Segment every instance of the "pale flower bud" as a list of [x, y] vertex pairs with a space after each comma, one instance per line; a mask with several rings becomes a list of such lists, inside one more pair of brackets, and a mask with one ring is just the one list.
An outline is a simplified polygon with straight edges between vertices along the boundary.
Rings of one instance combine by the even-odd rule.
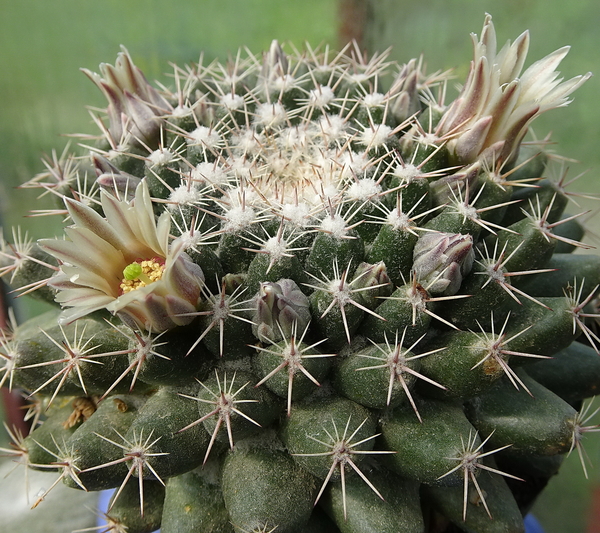
[[556, 69], [568, 52], [569, 47], [563, 47], [534, 63], [522, 73], [529, 46], [529, 33], [524, 31], [513, 43], [509, 42], [497, 53], [495, 31], [491, 16], [487, 14], [480, 40], [473, 33], [474, 56], [468, 77], [459, 96], [449, 107], [438, 125], [437, 134], [441, 137], [450, 136], [446, 146], [454, 163], [467, 164], [481, 158], [496, 162], [510, 161], [516, 157], [521, 142], [530, 124], [537, 116], [550, 109], [566, 106], [570, 101], [568, 97], [590, 77], [590, 73], [563, 81]]
[[268, 53], [266, 53], [263, 59], [262, 74], [263, 78], [269, 82], [270, 82], [277, 78], [281, 78], [288, 74], [288, 61], [285, 53], [277, 40], [273, 40]]
[[303, 333], [311, 318], [308, 299], [293, 280], [287, 279], [282, 279], [277, 282], [265, 282], [261, 284], [256, 300], [256, 308], [253, 321], [253, 332], [257, 338], [264, 342], [276, 343], [291, 336], [294, 332]]
[[93, 81], [104, 94], [108, 102], [107, 112], [109, 120], [109, 132], [113, 141], [117, 143], [124, 142], [137, 145], [140, 141], [148, 144], [152, 144], [161, 127], [162, 121], [161, 117], [168, 111], [172, 109], [168, 103], [148, 82], [140, 69], [135, 66], [127, 50], [123, 48], [116, 61], [114, 66], [104, 63], [100, 65], [101, 76], [86, 69], [81, 70]]
[[387, 273], [385, 262], [381, 261], [374, 264], [362, 262], [356, 269], [353, 280], [350, 285], [358, 302], [370, 309], [373, 309], [383, 301], [380, 298], [390, 296], [393, 291], [393, 285]]
[[405, 120], [420, 111], [421, 105], [418, 89], [419, 82], [422, 75], [420, 65], [415, 58], [406, 63], [395, 79], [389, 92], [394, 98], [390, 106], [390, 111], [399, 123]]
[[415, 246], [413, 256], [414, 260], [413, 270], [418, 281], [432, 295], [449, 296], [457, 293], [464, 277], [470, 272], [474, 260], [473, 241], [472, 237], [468, 235], [445, 233], [427, 233], [420, 237]]

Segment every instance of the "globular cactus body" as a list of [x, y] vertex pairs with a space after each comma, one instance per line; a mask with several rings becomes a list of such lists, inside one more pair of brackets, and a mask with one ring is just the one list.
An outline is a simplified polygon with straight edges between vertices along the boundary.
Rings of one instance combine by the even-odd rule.
[[[539, 180], [552, 163], [541, 147], [521, 144], [530, 122], [541, 112], [563, 105], [587, 76], [557, 82], [555, 68], [565, 51], [557, 51], [522, 73], [528, 33], [496, 54], [493, 24], [487, 16], [468, 79], [456, 101], [445, 104], [445, 75], [427, 75], [416, 60], [400, 68], [378, 55], [367, 61], [352, 45], [337, 55], [325, 49], [287, 55], [276, 41], [264, 56], [175, 69], [176, 92], [154, 90], [124, 50], [114, 66], [102, 65], [100, 75], [86, 72], [110, 102], [100, 136], [88, 159], [68, 156], [56, 161], [56, 172], [40, 175], [25, 185], [53, 190], [64, 201], [59, 212], [67, 215], [66, 238], [44, 239], [34, 246], [16, 232], [14, 244], [2, 243], [0, 272], [16, 287], [61, 304], [61, 310], [24, 325], [2, 338], [3, 384], [24, 387], [38, 399], [42, 423], [14, 451], [35, 468], [56, 468], [67, 485], [86, 490], [118, 488], [108, 513], [113, 531], [146, 532], [163, 523], [163, 531], [191, 532], [422, 531], [450, 520], [463, 531], [522, 531], [521, 511], [532, 503], [512, 494], [531, 472], [521, 466], [580, 448], [587, 418], [576, 409], [600, 387], [600, 367], [594, 322], [600, 259], [570, 254], [582, 235], [581, 225], [564, 213], [568, 199], [561, 185]], [[81, 186], [85, 173], [97, 176], [95, 188]], [[397, 76], [386, 92], [386, 72]], [[49, 178], [60, 175], [70, 179], [68, 184]]]

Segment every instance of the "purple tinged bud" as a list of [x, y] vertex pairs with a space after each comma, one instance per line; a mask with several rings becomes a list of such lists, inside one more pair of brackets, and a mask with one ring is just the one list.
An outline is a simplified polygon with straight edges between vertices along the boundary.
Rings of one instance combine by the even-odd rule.
[[98, 185], [112, 193], [116, 196], [123, 198], [124, 197], [128, 200], [132, 199], [138, 186], [141, 182], [141, 178], [122, 171], [114, 165], [107, 159], [97, 154], [93, 154], [92, 161], [96, 172]]
[[486, 116], [477, 120], [471, 128], [458, 137], [455, 147], [455, 154], [459, 161], [474, 161], [483, 149], [489, 131], [493, 121], [493, 116]]
[[386, 297], [391, 295], [393, 291], [393, 285], [387, 273], [385, 262], [381, 261], [373, 264], [363, 262], [358, 266], [353, 279], [350, 285], [354, 294], [355, 299], [360, 303], [370, 309], [374, 309], [382, 302], [381, 298]]
[[141, 71], [136, 67], [125, 48], [118, 56], [114, 67], [107, 64], [100, 64], [101, 76], [86, 69], [82, 70], [99, 88], [104, 94], [108, 102], [107, 112], [109, 119], [109, 125], [108, 130], [113, 141], [118, 145], [124, 141], [133, 144], [140, 142], [153, 143], [163, 121], [161, 117], [172, 109], [169, 103], [150, 85]]
[[152, 143], [159, 132], [162, 121], [153, 107], [128, 91], [124, 91], [122, 96], [125, 107], [125, 110], [122, 116], [122, 123], [124, 128], [134, 139], [142, 141], [146, 143]]
[[[524, 33], [512, 43], [508, 43], [497, 53], [495, 30], [489, 14], [485, 20], [480, 40], [473, 34], [474, 56], [469, 74], [460, 94], [446, 111], [439, 124], [436, 132], [441, 139], [450, 136], [446, 146], [453, 162], [464, 164], [483, 159], [499, 164], [515, 159], [519, 146], [532, 120], [547, 110], [564, 106], [569, 103], [568, 96], [590, 77], [589, 73], [566, 81], [559, 78], [560, 73], [556, 69], [569, 50], [567, 46], [559, 49], [533, 64], [521, 73], [529, 47], [529, 33]], [[506, 142], [501, 152], [488, 149], [500, 141]]]
[[271, 81], [277, 78], [281, 78], [287, 74], [289, 69], [287, 57], [281, 46], [277, 40], [273, 40], [269, 50], [264, 56], [262, 70], [262, 75], [267, 81]]
[[413, 256], [414, 260], [413, 267], [417, 280], [432, 296], [448, 296], [456, 294], [460, 288], [463, 278], [470, 272], [474, 259], [473, 238], [469, 235], [446, 233], [427, 233], [420, 237], [415, 246]]
[[228, 273], [223, 276], [222, 281], [223, 286], [225, 294], [229, 295], [233, 295], [237, 291], [243, 286], [246, 280], [246, 274], [240, 273]]
[[277, 282], [262, 282], [256, 298], [256, 308], [253, 320], [253, 334], [263, 342], [275, 343], [279, 342], [285, 338], [289, 338], [294, 332], [301, 335], [310, 321], [311, 317], [308, 298], [299, 288], [293, 280], [287, 279], [282, 279]]
[[462, 195], [465, 186], [469, 187], [470, 191], [476, 191], [478, 187], [479, 174], [483, 165], [479, 161], [464, 168], [453, 174], [448, 175], [436, 180], [430, 184], [430, 191], [433, 197], [433, 200], [436, 205], [442, 205], [451, 202]]
[[394, 117], [400, 122], [405, 120], [419, 111], [421, 104], [418, 88], [421, 75], [420, 65], [414, 58], [412, 60], [405, 64], [395, 79], [389, 92], [393, 99], [390, 110]]
[[134, 193], [137, 186], [141, 183], [141, 179], [125, 173], [113, 174], [106, 173], [98, 176], [96, 182], [101, 188], [108, 191], [112, 194], [130, 200], [134, 197]]

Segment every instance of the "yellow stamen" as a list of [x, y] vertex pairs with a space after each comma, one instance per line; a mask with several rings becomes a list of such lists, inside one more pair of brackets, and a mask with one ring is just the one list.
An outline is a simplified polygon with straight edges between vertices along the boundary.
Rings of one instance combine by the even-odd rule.
[[162, 278], [165, 267], [164, 265], [153, 259], [138, 262], [135, 262], [127, 266], [123, 272], [123, 279], [120, 285], [121, 293], [126, 293], [148, 285]]

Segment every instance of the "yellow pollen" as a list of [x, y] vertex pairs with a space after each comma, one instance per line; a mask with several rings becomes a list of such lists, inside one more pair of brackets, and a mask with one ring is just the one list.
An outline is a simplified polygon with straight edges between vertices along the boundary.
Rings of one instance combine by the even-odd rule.
[[[121, 282], [120, 287], [123, 294], [143, 287], [161, 279], [166, 265], [160, 264], [157, 260], [150, 259], [129, 265], [124, 271], [124, 277]], [[130, 274], [131, 270], [135, 270], [135, 277]], [[131, 269], [130, 267], [134, 266], [137, 268]]]

